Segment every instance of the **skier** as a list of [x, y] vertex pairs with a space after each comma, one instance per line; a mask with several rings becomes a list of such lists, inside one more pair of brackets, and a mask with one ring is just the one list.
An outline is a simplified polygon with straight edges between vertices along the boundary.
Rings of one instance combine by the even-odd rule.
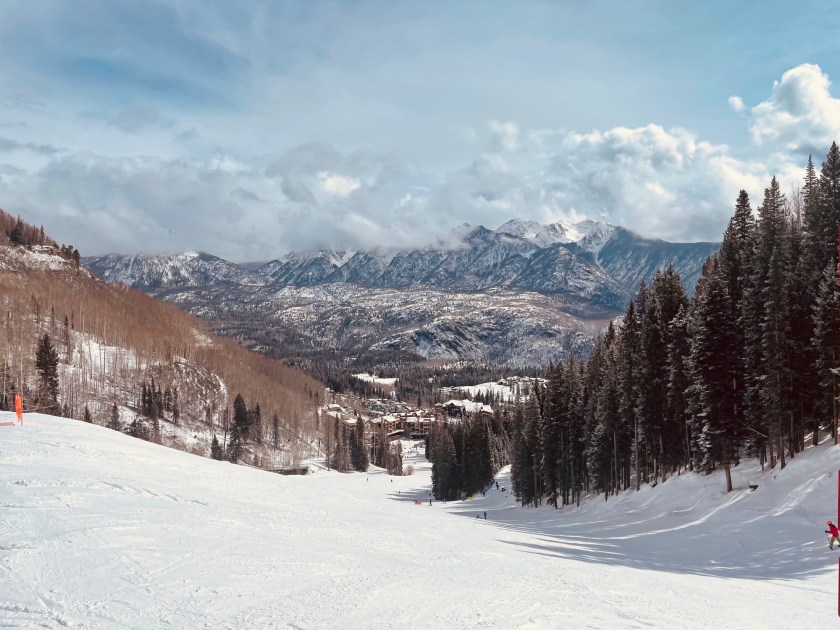
[[486, 512], [487, 511], [483, 512], [484, 516], [484, 520], [487, 520], [487, 516]]
[[836, 540], [840, 545], [840, 531], [830, 520], [826, 522], [829, 528], [825, 533], [830, 533], [829, 548], [833, 550], [833, 545]]

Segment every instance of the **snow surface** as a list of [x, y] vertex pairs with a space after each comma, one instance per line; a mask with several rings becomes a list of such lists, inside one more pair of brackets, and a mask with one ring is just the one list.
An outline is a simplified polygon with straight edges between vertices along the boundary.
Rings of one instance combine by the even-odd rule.
[[[286, 477], [198, 457], [142, 442], [93, 424], [28, 413], [23, 427], [0, 428], [0, 627], [259, 628], [825, 628], [837, 622], [837, 553], [828, 551], [822, 525], [834, 512], [840, 449], [824, 444], [791, 461], [786, 470], [762, 472], [750, 461], [733, 470], [736, 491], [724, 494], [721, 475], [684, 475], [659, 486], [610, 498], [593, 497], [577, 509], [516, 508], [508, 492], [492, 489], [470, 501], [428, 504], [429, 469], [419, 445], [404, 458], [417, 470], [413, 476], [392, 478], [380, 470], [343, 475], [322, 470], [306, 477]], [[506, 474], [499, 475], [500, 486], [511, 487]], [[14, 417], [2, 411], [0, 423]], [[760, 484], [753, 493], [746, 483]]]
[[[444, 394], [455, 393], [462, 391], [468, 392], [470, 396], [474, 398], [479, 394], [497, 396], [504, 401], [514, 402], [515, 396], [517, 385], [521, 391], [527, 386], [533, 386], [533, 382], [537, 381], [544, 385], [545, 379], [534, 379], [526, 377], [513, 377], [502, 381], [492, 381], [475, 385], [442, 387], [440, 391]], [[525, 401], [528, 397], [520, 394], [519, 399]]]
[[384, 378], [373, 375], [366, 373], [359, 373], [357, 374], [353, 374], [352, 376], [362, 381], [389, 386], [394, 386], [398, 379], [396, 378]]

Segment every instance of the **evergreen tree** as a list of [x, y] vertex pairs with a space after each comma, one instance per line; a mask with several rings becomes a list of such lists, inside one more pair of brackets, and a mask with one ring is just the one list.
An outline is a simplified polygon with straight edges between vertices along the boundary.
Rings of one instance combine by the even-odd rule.
[[688, 307], [680, 309], [669, 325], [668, 366], [668, 380], [666, 394], [666, 403], [670, 417], [674, 427], [679, 429], [680, 459], [682, 464], [693, 469], [691, 450], [691, 438], [687, 407], [686, 392], [689, 386], [689, 377], [686, 367], [686, 360], [690, 352], [690, 340], [688, 328]]
[[58, 390], [59, 386], [58, 375], [58, 355], [52, 344], [49, 334], [45, 333], [39, 343], [36, 355], [35, 367], [38, 374], [37, 395], [39, 408], [45, 413], [55, 415], [60, 414], [60, 407], [58, 401]]
[[557, 508], [558, 504], [559, 489], [558, 484], [558, 467], [560, 463], [563, 446], [563, 426], [565, 407], [563, 396], [563, 372], [561, 366], [549, 366], [547, 374], [547, 385], [545, 414], [541, 422], [541, 437], [542, 451], [541, 456], [543, 481], [548, 497], [547, 502]]
[[355, 425], [354, 434], [351, 443], [351, 455], [352, 465], [355, 470], [364, 472], [368, 470], [369, 462], [364, 426], [364, 422], [362, 418], [358, 418]]
[[90, 411], [88, 405], [86, 404], [84, 408], [83, 417], [83, 421], [88, 423], [92, 423], [92, 419]]
[[120, 415], [118, 407], [115, 402], [112, 406], [111, 411], [109, 427], [113, 430], [119, 430], [120, 426]]
[[350, 448], [350, 441], [348, 437], [347, 426], [345, 422], [341, 420], [336, 420], [334, 427], [334, 449], [331, 467], [339, 472], [349, 472], [352, 466]]
[[784, 215], [784, 201], [775, 176], [765, 194], [764, 203], [760, 209], [759, 244], [757, 278], [763, 282], [763, 305], [760, 331], [761, 373], [759, 394], [763, 411], [765, 432], [776, 436], [775, 443], [783, 468], [785, 464], [783, 443], [790, 398], [790, 376], [788, 363], [789, 327], [789, 315], [786, 286], [789, 263]]
[[398, 441], [389, 445], [387, 452], [386, 469], [388, 473], [394, 476], [403, 476], [403, 470], [402, 447]]
[[280, 423], [279, 418], [277, 412], [274, 412], [272, 419], [272, 443], [275, 449], [279, 447], [280, 439]]
[[438, 500], [454, 500], [457, 496], [457, 486], [455, 482], [455, 446], [448, 430], [445, 426], [438, 429], [432, 441], [432, 490], [434, 497]]
[[732, 490], [730, 468], [740, 446], [743, 431], [737, 420], [737, 392], [733, 385], [737, 368], [737, 358], [727, 351], [733, 340], [734, 323], [725, 279], [713, 271], [706, 291], [696, 303], [694, 316], [692, 320], [690, 360], [693, 380], [692, 392], [694, 399], [691, 409], [695, 443], [695, 463], [708, 472], [713, 470], [716, 462], [721, 462], [726, 472], [727, 492]]
[[[825, 237], [826, 243], [836, 243], [838, 228], [840, 224], [840, 149], [835, 141], [831, 146], [822, 165], [819, 180], [821, 202], [824, 206], [824, 211], [828, 224], [827, 233]], [[827, 258], [831, 257], [835, 252], [825, 254]]]
[[814, 365], [818, 380], [815, 390], [813, 432], [812, 440], [816, 446], [819, 428], [829, 429], [835, 438], [837, 411], [837, 388], [836, 377], [833, 371], [840, 363], [840, 293], [835, 275], [836, 271], [836, 263], [832, 260], [825, 268], [822, 275], [816, 302], [813, 307], [813, 337], [811, 343], [814, 355]]
[[252, 410], [249, 411], [249, 431], [251, 438], [258, 443], [262, 443], [263, 425], [260, 405], [257, 403]]
[[242, 395], [238, 393], [234, 400], [233, 407], [233, 423], [228, 449], [228, 454], [231, 462], [236, 463], [240, 457], [242, 445], [246, 441], [249, 429], [249, 423], [250, 419], [248, 410]]
[[214, 432], [211, 448], [211, 458], [215, 460], [222, 460], [224, 456], [221, 445], [219, 443], [217, 437]]
[[179, 402], [178, 391], [177, 387], [173, 386], [172, 391], [172, 398], [171, 407], [172, 419], [173, 423], [177, 425], [180, 418], [180, 407]]

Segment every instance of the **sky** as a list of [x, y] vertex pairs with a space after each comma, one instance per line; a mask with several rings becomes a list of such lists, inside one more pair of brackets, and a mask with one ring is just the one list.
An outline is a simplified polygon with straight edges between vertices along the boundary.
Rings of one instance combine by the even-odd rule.
[[495, 228], [513, 217], [546, 223], [588, 217], [629, 228], [645, 236], [674, 241], [720, 240], [740, 189], [748, 190], [755, 208], [774, 174], [789, 194], [800, 181], [809, 153], [818, 167], [832, 141], [840, 139], [840, 56], [836, 55], [840, 13], [825, 2], [761, 3], [650, 1], [530, 1], [390, 2], [385, 0], [258, 2], [4, 0], [0, 5], [0, 207], [46, 229], [56, 240], [77, 246], [83, 255], [153, 253], [203, 250], [238, 262], [273, 259], [287, 252], [322, 245], [335, 248], [416, 247], [438, 242], [463, 222]]

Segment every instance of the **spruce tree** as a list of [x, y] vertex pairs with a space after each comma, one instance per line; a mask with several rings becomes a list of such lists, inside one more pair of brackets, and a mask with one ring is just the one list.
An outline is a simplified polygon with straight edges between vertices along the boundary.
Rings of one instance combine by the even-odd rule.
[[668, 379], [666, 393], [666, 404], [673, 426], [679, 430], [679, 442], [680, 460], [684, 466], [692, 468], [690, 424], [688, 418], [686, 391], [689, 386], [689, 377], [686, 366], [686, 360], [690, 352], [690, 339], [688, 329], [688, 305], [680, 309], [669, 325], [668, 366]]
[[49, 334], [45, 333], [41, 339], [37, 349], [35, 367], [38, 374], [37, 394], [38, 400], [38, 408], [48, 414], [57, 415], [61, 412], [58, 400], [58, 390], [59, 386], [58, 375], [58, 355], [52, 344]]
[[816, 302], [813, 307], [812, 319], [814, 332], [811, 344], [814, 356], [814, 365], [818, 380], [815, 390], [814, 421], [812, 427], [812, 441], [817, 444], [819, 428], [829, 429], [835, 437], [837, 412], [837, 379], [833, 371], [840, 363], [840, 292], [837, 285], [836, 272], [836, 263], [832, 260], [823, 271]]
[[243, 397], [239, 392], [234, 400], [233, 407], [233, 423], [228, 449], [228, 454], [230, 459], [233, 463], [237, 462], [240, 456], [242, 446], [247, 438], [249, 427], [249, 413]]
[[541, 472], [548, 498], [546, 502], [558, 508], [558, 468], [561, 458], [564, 407], [562, 378], [563, 374], [561, 366], [549, 366], [547, 374], [546, 399], [545, 413], [540, 425], [542, 450], [541, 456], [542, 468]]
[[211, 458], [215, 460], [223, 460], [223, 455], [222, 448], [218, 441], [217, 437], [214, 432], [211, 448]]
[[367, 471], [369, 463], [363, 418], [358, 418], [355, 425], [355, 429], [352, 441], [351, 456], [353, 468], [358, 471]]
[[734, 324], [725, 278], [713, 271], [706, 291], [696, 303], [692, 329], [690, 360], [692, 365], [695, 401], [692, 407], [693, 423], [695, 428], [696, 462], [708, 472], [713, 470], [716, 462], [722, 462], [726, 473], [727, 492], [732, 490], [730, 469], [741, 443], [743, 428], [739, 425], [737, 415], [737, 392], [733, 386], [738, 360], [726, 349], [732, 344], [734, 335]]

